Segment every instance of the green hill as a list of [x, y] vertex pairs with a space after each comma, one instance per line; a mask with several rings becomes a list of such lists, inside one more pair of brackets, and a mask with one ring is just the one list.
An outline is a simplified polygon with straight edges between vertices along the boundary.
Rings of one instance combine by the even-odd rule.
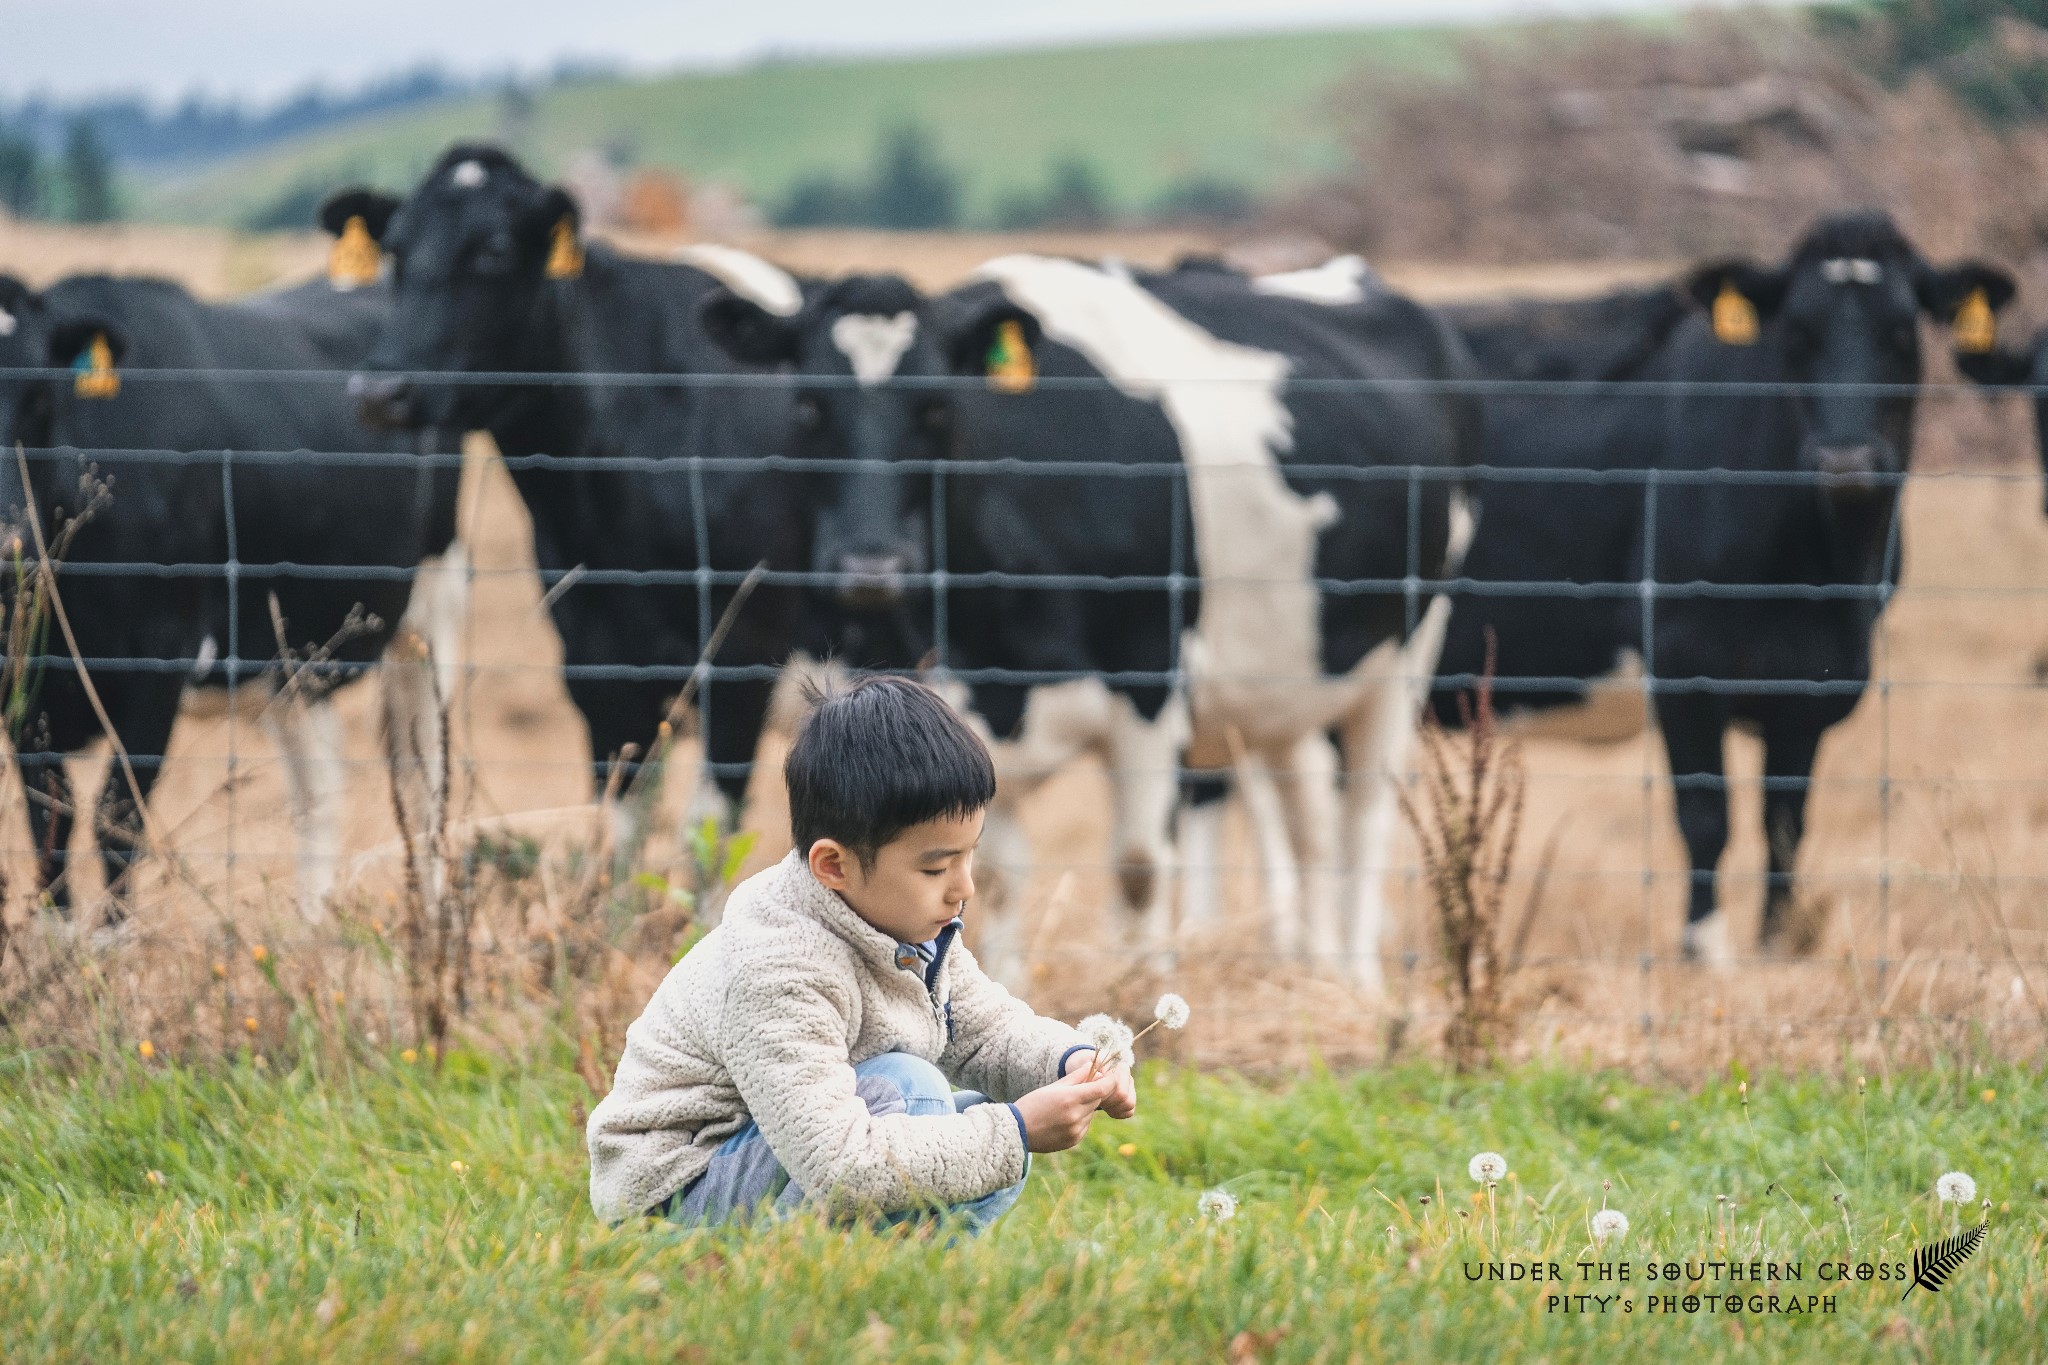
[[773, 205], [803, 176], [862, 172], [888, 129], [919, 123], [960, 176], [966, 217], [986, 223], [1006, 196], [1040, 190], [1054, 161], [1078, 155], [1091, 163], [1118, 208], [1141, 208], [1175, 185], [1202, 178], [1264, 191], [1333, 165], [1338, 155], [1324, 105], [1333, 86], [1353, 72], [1451, 72], [1459, 30], [1382, 28], [1152, 42], [934, 58], [764, 64], [734, 72], [557, 84], [512, 107], [503, 99], [483, 97], [368, 120], [296, 139], [186, 175], [131, 185], [133, 216], [158, 221], [235, 224], [287, 199], [351, 179], [407, 188], [449, 141], [467, 136], [504, 140], [543, 171], [558, 171], [582, 148], [620, 145], [637, 163], [679, 170], [695, 181], [729, 181], [758, 203]]

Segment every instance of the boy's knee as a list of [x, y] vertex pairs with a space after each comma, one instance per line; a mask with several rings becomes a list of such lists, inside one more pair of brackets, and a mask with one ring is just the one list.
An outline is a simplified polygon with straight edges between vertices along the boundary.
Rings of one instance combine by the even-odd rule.
[[953, 1113], [953, 1091], [945, 1075], [933, 1064], [909, 1053], [893, 1052], [879, 1055], [855, 1065], [856, 1091], [872, 1114], [906, 1113]]

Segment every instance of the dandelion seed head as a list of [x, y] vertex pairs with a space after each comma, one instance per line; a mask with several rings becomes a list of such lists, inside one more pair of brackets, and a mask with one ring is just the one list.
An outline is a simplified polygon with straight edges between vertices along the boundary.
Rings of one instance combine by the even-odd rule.
[[1236, 1215], [1237, 1202], [1234, 1196], [1222, 1187], [1204, 1191], [1198, 1198], [1198, 1211], [1201, 1216], [1217, 1222], [1229, 1221]]
[[1133, 1055], [1133, 1032], [1126, 1024], [1106, 1014], [1096, 1014], [1083, 1019], [1078, 1026], [1079, 1030], [1096, 1050], [1098, 1071], [1111, 1069], [1118, 1065], [1129, 1065]]
[[1506, 1176], [1508, 1169], [1506, 1159], [1498, 1152], [1482, 1151], [1473, 1156], [1468, 1165], [1468, 1173], [1474, 1181], [1483, 1184], [1496, 1183]]
[[1975, 1201], [1978, 1189], [1973, 1178], [1963, 1172], [1949, 1172], [1938, 1178], [1935, 1188], [1940, 1202], [1965, 1204]]
[[1602, 1209], [1593, 1215], [1591, 1221], [1591, 1231], [1597, 1243], [1603, 1244], [1611, 1239], [1623, 1236], [1628, 1232], [1629, 1220], [1621, 1211], [1614, 1209]]
[[1165, 1027], [1171, 1030], [1182, 1029], [1187, 1023], [1190, 1016], [1190, 1007], [1183, 997], [1172, 993], [1165, 993], [1159, 999], [1155, 1008], [1155, 1018]]

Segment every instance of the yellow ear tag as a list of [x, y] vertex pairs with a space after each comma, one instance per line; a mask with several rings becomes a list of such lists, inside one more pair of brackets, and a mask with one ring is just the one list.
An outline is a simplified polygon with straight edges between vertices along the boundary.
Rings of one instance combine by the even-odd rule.
[[1990, 352], [1996, 345], [1996, 319], [1984, 289], [1980, 287], [1972, 290], [1956, 313], [1952, 321], [1952, 336], [1954, 349], [1962, 353], [1980, 354]]
[[566, 216], [559, 220], [553, 228], [550, 253], [545, 269], [547, 277], [553, 279], [571, 279], [579, 277], [584, 268], [584, 252], [577, 238], [571, 219]]
[[74, 362], [74, 392], [79, 397], [89, 399], [111, 399], [120, 392], [120, 377], [114, 368], [111, 349], [103, 333], [96, 333], [90, 345]]
[[328, 278], [333, 288], [344, 291], [376, 283], [381, 265], [381, 248], [368, 232], [366, 221], [362, 215], [351, 215], [331, 247], [328, 265]]
[[987, 377], [991, 388], [999, 392], [1020, 393], [1029, 391], [1035, 383], [1035, 366], [1020, 323], [1013, 318], [999, 324], [987, 358]]
[[1754, 344], [1759, 336], [1759, 322], [1754, 306], [1731, 282], [1724, 280], [1711, 308], [1712, 327], [1716, 339], [1726, 345], [1743, 346]]

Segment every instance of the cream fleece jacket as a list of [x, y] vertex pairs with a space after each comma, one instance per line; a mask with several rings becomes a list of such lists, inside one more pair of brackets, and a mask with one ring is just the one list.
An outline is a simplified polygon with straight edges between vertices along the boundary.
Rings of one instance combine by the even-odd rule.
[[734, 888], [720, 923], [683, 956], [629, 1030], [612, 1091], [589, 1116], [590, 1201], [608, 1223], [646, 1211], [702, 1173], [716, 1148], [752, 1118], [795, 1183], [834, 1213], [976, 1199], [1023, 1178], [1026, 1153], [1019, 1120], [1006, 1104], [979, 1105], [952, 1116], [871, 1115], [855, 1090], [854, 1063], [891, 1051], [909, 1052], [937, 1065], [954, 1083], [1005, 1102], [1055, 1080], [1063, 1054], [1087, 1041], [1067, 1024], [1040, 1016], [986, 976], [950, 927], [930, 967], [817, 881], [795, 852]]

